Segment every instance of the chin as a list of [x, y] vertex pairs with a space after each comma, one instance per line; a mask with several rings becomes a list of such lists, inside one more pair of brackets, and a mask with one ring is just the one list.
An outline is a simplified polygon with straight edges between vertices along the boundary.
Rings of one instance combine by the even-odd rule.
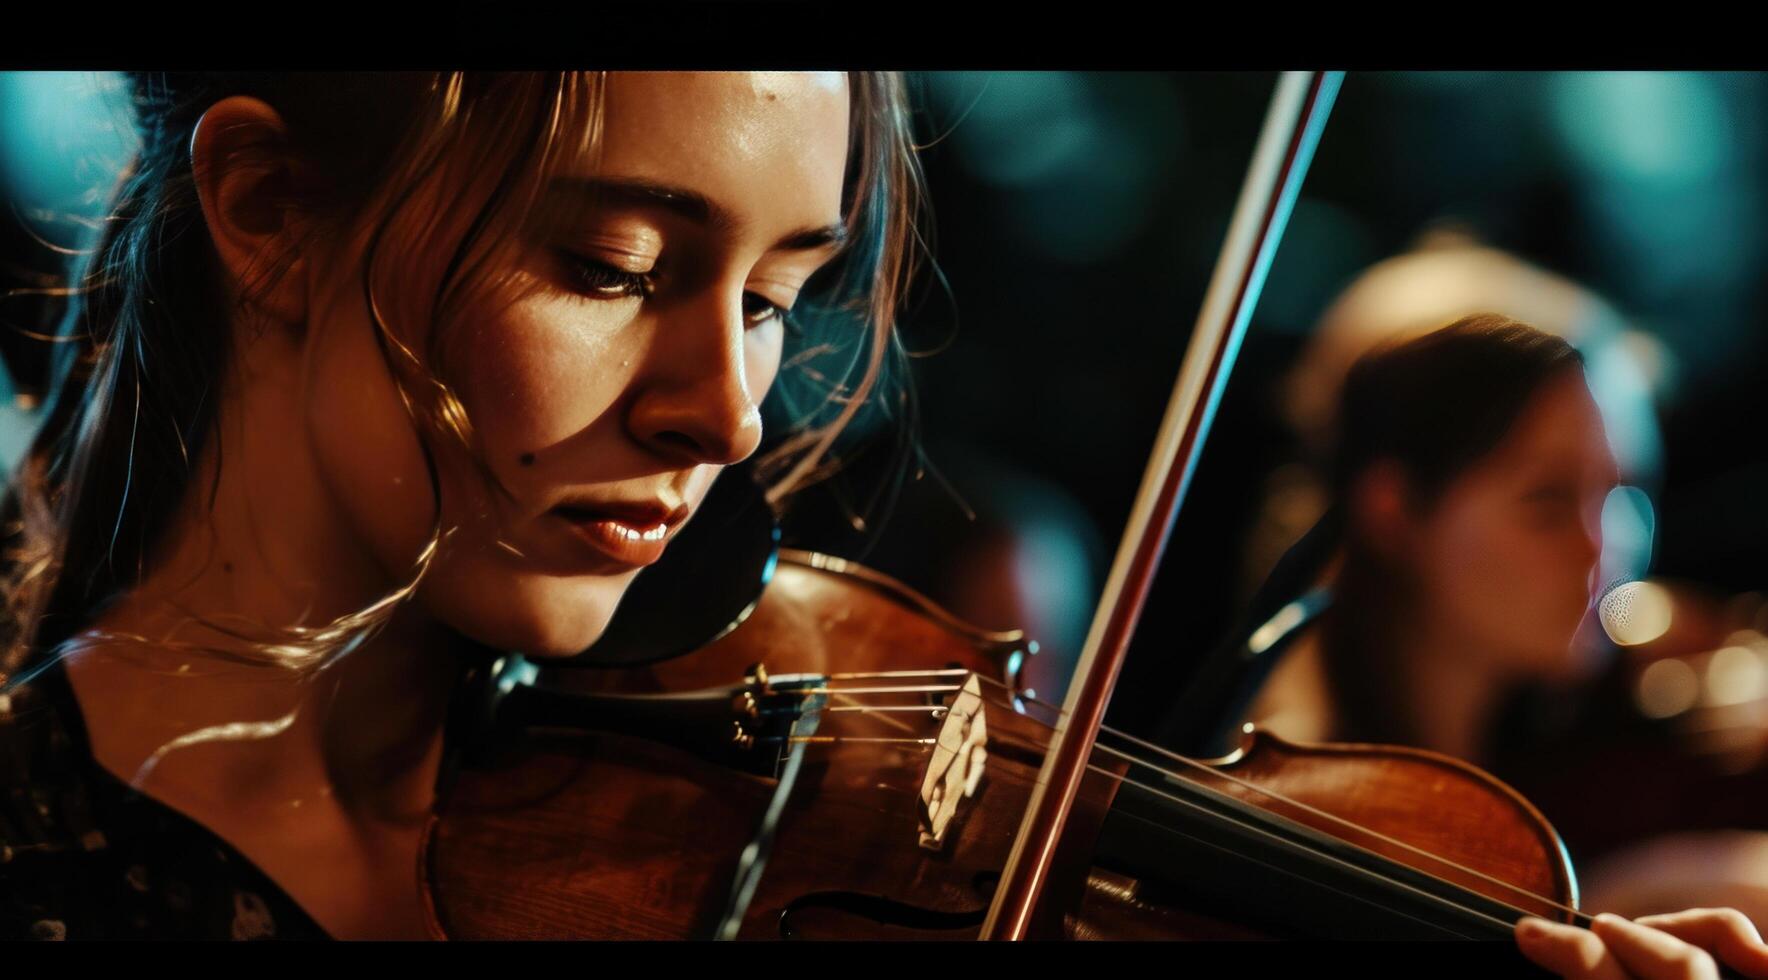
[[1616, 648], [1608, 637], [1597, 616], [1593, 612], [1586, 615], [1577, 628], [1569, 645], [1571, 679], [1584, 679], [1600, 673], [1610, 665]]
[[1549, 684], [1565, 684], [1582, 679], [1589, 671], [1589, 665], [1583, 652], [1569, 642], [1565, 647], [1554, 650], [1552, 659], [1543, 659], [1537, 675], [1538, 679]]
[[450, 628], [489, 648], [518, 652], [539, 659], [566, 659], [578, 656], [603, 636], [626, 590], [631, 577], [590, 579], [543, 577], [512, 582], [508, 590], [479, 589], [471, 596], [427, 595], [432, 614]]
[[1578, 681], [1590, 675], [1602, 662], [1599, 652], [1584, 629], [1575, 626], [1569, 629], [1561, 628], [1553, 632], [1554, 640], [1532, 652], [1530, 673], [1536, 680], [1551, 684], [1564, 684]]

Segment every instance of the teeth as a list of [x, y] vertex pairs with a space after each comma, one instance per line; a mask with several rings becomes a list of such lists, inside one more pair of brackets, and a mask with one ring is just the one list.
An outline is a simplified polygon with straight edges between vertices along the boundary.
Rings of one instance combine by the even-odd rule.
[[623, 519], [592, 511], [571, 507], [561, 507], [557, 510], [568, 519], [576, 523], [601, 523], [621, 537], [633, 540], [655, 541], [664, 539], [668, 533], [668, 523], [662, 523], [646, 526], [634, 525]]
[[609, 526], [620, 536], [628, 540], [652, 542], [662, 540], [667, 534], [667, 525], [657, 525], [643, 530], [618, 522], [609, 522]]

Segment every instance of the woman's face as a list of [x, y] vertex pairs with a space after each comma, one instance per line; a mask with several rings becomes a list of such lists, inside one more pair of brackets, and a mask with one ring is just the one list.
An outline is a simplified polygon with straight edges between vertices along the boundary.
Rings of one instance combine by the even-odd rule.
[[1619, 476], [1597, 407], [1580, 375], [1573, 374], [1547, 384], [1534, 395], [1499, 446], [1453, 482], [1413, 529], [1411, 564], [1421, 583], [1426, 611], [1455, 636], [1467, 638], [1503, 674], [1542, 678], [1565, 677], [1578, 669], [1571, 642], [1600, 587], [1601, 512]]
[[[544, 656], [577, 654], [600, 637], [626, 588], [696, 508], [722, 468], [754, 453], [761, 435], [758, 407], [780, 367], [783, 317], [812, 273], [833, 257], [839, 236], [849, 120], [848, 86], [842, 74], [649, 73], [609, 76], [600, 162], [579, 161], [548, 187], [523, 245], [514, 300], [482, 304], [449, 328], [440, 373], [454, 385], [476, 434], [478, 458], [507, 493], [493, 491], [458, 452], [441, 458], [445, 526], [457, 526], [420, 590], [419, 601], [434, 617], [482, 643]], [[313, 315], [307, 421], [325, 482], [372, 559], [396, 581], [427, 541], [434, 513], [424, 459], [375, 341], [358, 277], [331, 291]]]

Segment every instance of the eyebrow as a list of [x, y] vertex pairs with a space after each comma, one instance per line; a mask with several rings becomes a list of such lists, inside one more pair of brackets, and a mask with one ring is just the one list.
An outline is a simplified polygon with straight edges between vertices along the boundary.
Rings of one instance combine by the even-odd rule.
[[[692, 190], [634, 178], [568, 177], [556, 178], [548, 190], [548, 194], [566, 194], [593, 205], [658, 208], [715, 231], [730, 231], [742, 223], [730, 212], [704, 195]], [[845, 245], [848, 231], [843, 223], [836, 222], [824, 226], [803, 228], [784, 235], [768, 251], [806, 251]]]

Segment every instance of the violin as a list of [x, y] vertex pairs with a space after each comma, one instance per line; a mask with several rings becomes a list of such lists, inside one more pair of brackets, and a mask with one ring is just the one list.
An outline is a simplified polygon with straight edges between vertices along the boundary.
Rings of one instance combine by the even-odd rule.
[[1064, 704], [1042, 702], [1019, 681], [1035, 646], [1019, 633], [978, 630], [883, 575], [816, 552], [783, 551], [763, 562], [765, 587], [712, 642], [684, 655], [679, 635], [638, 653], [616, 635], [605, 667], [538, 665], [512, 653], [488, 660], [463, 685], [459, 727], [420, 860], [432, 934], [453, 938], [1247, 938], [1259, 936], [1504, 939], [1525, 913], [1581, 924], [1574, 876], [1555, 831], [1525, 799], [1480, 770], [1432, 753], [1383, 746], [1297, 746], [1252, 729], [1229, 757], [1189, 760], [1102, 724], [1105, 705], [1255, 300], [1339, 83], [1337, 73], [1289, 73], [1280, 84], [1097, 618]]
[[[787, 551], [750, 619], [693, 656], [643, 669], [545, 671], [531, 683], [507, 683], [526, 669], [512, 656], [493, 666], [480, 686], [502, 691], [504, 720], [520, 718], [521, 738], [505, 732], [496, 752], [457, 772], [423, 849], [432, 932], [444, 938], [974, 938], [979, 932], [1054, 732], [1055, 707], [1015, 692], [1029, 644], [1021, 635], [970, 628], [890, 578], [826, 555]], [[1042, 938], [1247, 938], [1272, 935], [1505, 938], [1518, 913], [1566, 917], [1576, 886], [1555, 835], [1529, 803], [1474, 768], [1424, 751], [1366, 746], [1299, 746], [1256, 731], [1231, 758], [1191, 764], [1110, 732], [1079, 797], [1077, 823], [1088, 826], [1054, 876], [1055, 911], [1029, 935]], [[766, 874], [751, 870], [757, 827], [767, 829]], [[743, 670], [738, 684], [701, 686], [707, 674]], [[796, 765], [795, 787], [776, 814], [785, 767]], [[765, 651], [777, 667], [740, 666]], [[663, 683], [674, 693], [631, 693]]]

